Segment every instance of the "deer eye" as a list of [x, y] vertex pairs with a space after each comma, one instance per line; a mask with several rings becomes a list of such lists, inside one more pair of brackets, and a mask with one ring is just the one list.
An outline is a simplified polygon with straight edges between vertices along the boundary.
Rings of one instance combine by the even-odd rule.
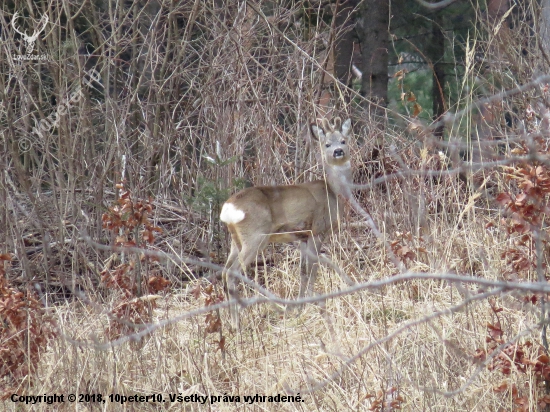
[[341, 144], [345, 144], [345, 140], [343, 140], [342, 139]]
[[328, 148], [331, 146], [330, 142], [329, 144], [328, 142], [325, 146]]

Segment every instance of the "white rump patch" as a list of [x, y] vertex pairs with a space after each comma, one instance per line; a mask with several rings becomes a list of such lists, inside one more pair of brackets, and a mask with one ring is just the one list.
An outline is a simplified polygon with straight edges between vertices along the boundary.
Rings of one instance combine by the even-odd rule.
[[238, 209], [231, 203], [224, 203], [220, 215], [220, 220], [227, 224], [235, 224], [241, 222], [245, 218], [245, 214], [242, 210]]

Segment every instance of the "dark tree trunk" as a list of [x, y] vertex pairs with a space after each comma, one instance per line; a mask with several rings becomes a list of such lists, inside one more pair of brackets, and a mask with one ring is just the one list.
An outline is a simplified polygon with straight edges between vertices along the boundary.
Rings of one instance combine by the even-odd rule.
[[[444, 35], [441, 29], [441, 19], [437, 13], [432, 23], [432, 35], [431, 44], [428, 48], [429, 57], [433, 66], [433, 84], [432, 88], [433, 116], [433, 120], [436, 121], [440, 119], [445, 112], [445, 100], [444, 89], [445, 79], [444, 56], [445, 49], [444, 46]], [[445, 126], [441, 125], [436, 128], [434, 132], [435, 136], [442, 138]]]
[[352, 27], [355, 22], [355, 15], [353, 12], [358, 3], [358, 0], [344, 0], [340, 2], [335, 19], [335, 26], [337, 29], [337, 34], [335, 39], [334, 58], [334, 69], [336, 78], [347, 86], [351, 86], [351, 69], [355, 34]]
[[[356, 27], [357, 35], [360, 41], [362, 60], [362, 77], [361, 94], [368, 99], [374, 101], [383, 107], [387, 106], [388, 99], [387, 95], [388, 77], [388, 51], [389, 35], [388, 31], [389, 17], [389, 1], [385, 0], [365, 0], [361, 4], [357, 13], [357, 23]], [[384, 116], [384, 109], [376, 106], [373, 113]], [[369, 106], [367, 102], [365, 106]]]

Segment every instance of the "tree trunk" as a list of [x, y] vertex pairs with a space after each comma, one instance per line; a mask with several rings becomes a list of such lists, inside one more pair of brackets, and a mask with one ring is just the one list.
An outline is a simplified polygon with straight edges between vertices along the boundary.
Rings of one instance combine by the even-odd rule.
[[334, 69], [336, 78], [347, 86], [351, 86], [351, 69], [353, 53], [353, 46], [355, 35], [352, 27], [355, 22], [355, 16], [353, 12], [359, 0], [343, 0], [339, 6], [335, 18], [335, 25], [337, 32], [335, 40], [334, 55]]
[[360, 6], [358, 12], [356, 31], [361, 44], [362, 64], [361, 70], [362, 76], [361, 95], [376, 103], [381, 107], [374, 106], [373, 111], [368, 102], [364, 104], [365, 108], [371, 109], [376, 115], [385, 116], [384, 109], [387, 105], [388, 67], [388, 49], [389, 35], [388, 31], [389, 19], [389, 1], [385, 0], [365, 0]]
[[[432, 24], [432, 35], [431, 44], [428, 48], [428, 54], [432, 64], [433, 75], [432, 96], [433, 120], [437, 121], [442, 117], [445, 112], [445, 105], [444, 86], [445, 80], [444, 57], [445, 48], [444, 47], [444, 36], [441, 27], [441, 16], [438, 12], [434, 17]], [[435, 129], [434, 135], [440, 138], [443, 136], [444, 126], [442, 125]]]
[[[539, 32], [541, 44], [541, 48], [544, 54], [545, 59], [550, 59], [550, 0], [541, 0], [541, 7], [539, 27]], [[550, 61], [547, 61], [547, 64], [550, 64]]]

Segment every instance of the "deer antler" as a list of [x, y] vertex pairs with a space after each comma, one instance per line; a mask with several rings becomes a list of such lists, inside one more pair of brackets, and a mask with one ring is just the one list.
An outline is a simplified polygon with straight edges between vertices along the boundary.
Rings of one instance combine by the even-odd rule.
[[323, 128], [325, 132], [334, 132], [334, 128], [332, 126], [326, 118], [323, 118], [322, 121], [322, 128]]
[[334, 120], [334, 129], [332, 130], [340, 130], [341, 123], [341, 119], [340, 117], [336, 117]]
[[27, 37], [26, 33], [24, 33], [18, 30], [16, 26], [15, 27], [15, 22], [18, 16], [18, 12], [16, 12], [13, 16], [11, 23], [12, 26], [15, 31], [22, 36]]
[[39, 24], [39, 28], [35, 30], [31, 36], [29, 36], [24, 32], [22, 32], [16, 27], [15, 22], [18, 17], [19, 13], [17, 11], [13, 16], [11, 23], [12, 26], [15, 31], [22, 36], [26, 42], [31, 41], [35, 41], [38, 36], [44, 29], [46, 25], [49, 21], [49, 17], [45, 13], [41, 18]]
[[49, 18], [47, 14], [44, 14], [41, 18], [39, 24], [39, 29], [36, 30], [31, 37], [34, 40], [36, 40], [37, 36], [44, 30], [46, 26], [49, 21]]

